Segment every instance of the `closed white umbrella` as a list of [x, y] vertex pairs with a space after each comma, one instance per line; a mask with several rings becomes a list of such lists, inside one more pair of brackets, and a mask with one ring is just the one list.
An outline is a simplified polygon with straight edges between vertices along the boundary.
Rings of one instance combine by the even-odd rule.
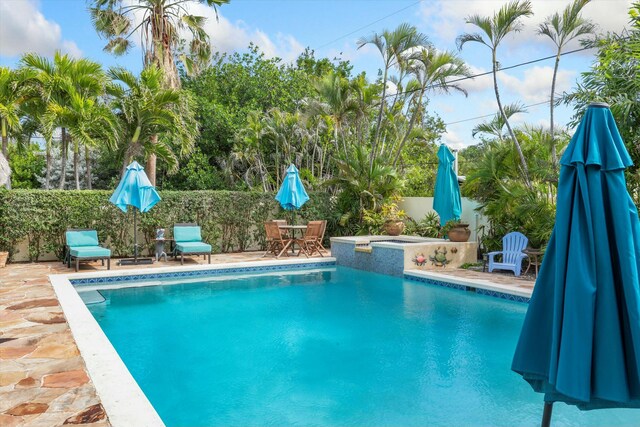
[[7, 160], [1, 152], [0, 155], [0, 186], [4, 185], [10, 182], [11, 169]]

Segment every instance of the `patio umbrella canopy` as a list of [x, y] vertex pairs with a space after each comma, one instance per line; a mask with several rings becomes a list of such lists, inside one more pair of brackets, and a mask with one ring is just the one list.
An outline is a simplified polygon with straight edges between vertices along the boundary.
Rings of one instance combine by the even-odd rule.
[[461, 203], [460, 191], [457, 177], [453, 167], [454, 156], [445, 144], [441, 144], [438, 153], [439, 164], [436, 179], [435, 191], [433, 205], [434, 210], [437, 212], [440, 218], [441, 225], [444, 225], [447, 221], [460, 218], [462, 210]]
[[636, 208], [626, 188], [624, 170], [633, 164], [621, 138], [611, 113], [606, 104], [591, 104], [561, 159], [562, 166], [558, 188], [556, 221], [534, 289], [511, 368], [529, 382], [535, 391], [545, 394], [545, 418], [550, 418], [551, 403], [559, 401], [574, 405], [583, 410], [620, 407], [640, 408], [640, 225]]
[[134, 262], [137, 263], [138, 259], [137, 254], [137, 225], [136, 214], [138, 210], [143, 213], [149, 211], [161, 198], [147, 177], [142, 166], [138, 162], [134, 161], [127, 167], [124, 175], [115, 191], [109, 201], [115, 205], [124, 212], [127, 212], [128, 206], [134, 206]]
[[134, 207], [143, 213], [149, 211], [160, 199], [160, 197], [146, 175], [143, 168], [138, 162], [134, 161], [127, 167], [124, 175], [114, 193], [109, 201], [114, 204], [124, 212], [126, 212], [129, 205]]
[[292, 163], [287, 170], [286, 176], [275, 198], [285, 210], [296, 210], [303, 206], [309, 199], [302, 182], [300, 179], [298, 170]]

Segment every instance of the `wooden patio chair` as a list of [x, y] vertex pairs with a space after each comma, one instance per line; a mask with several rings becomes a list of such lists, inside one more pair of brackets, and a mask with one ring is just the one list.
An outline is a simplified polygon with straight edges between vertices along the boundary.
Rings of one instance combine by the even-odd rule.
[[293, 239], [285, 238], [282, 234], [277, 222], [273, 221], [265, 221], [266, 241], [267, 247], [263, 257], [266, 257], [267, 254], [272, 253], [277, 259], [284, 253], [288, 257], [287, 249], [294, 243]]
[[324, 256], [320, 250], [320, 240], [322, 232], [323, 225], [323, 221], [309, 221], [304, 236], [300, 239], [296, 239], [296, 243], [300, 246], [300, 252], [298, 253], [298, 257], [302, 253], [304, 253], [306, 257], [313, 256], [317, 252], [320, 256]]
[[322, 225], [319, 239], [318, 240], [318, 247], [319, 251], [323, 251], [328, 253], [328, 251], [323, 245], [324, 238], [326, 230], [327, 225], [327, 221], [325, 220], [321, 220]]

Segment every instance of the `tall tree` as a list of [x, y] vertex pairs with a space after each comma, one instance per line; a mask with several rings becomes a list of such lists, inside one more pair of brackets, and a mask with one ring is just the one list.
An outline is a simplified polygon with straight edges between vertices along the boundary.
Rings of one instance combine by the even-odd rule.
[[373, 168], [373, 161], [377, 153], [380, 137], [380, 132], [386, 103], [387, 89], [387, 85], [390, 75], [390, 70], [394, 67], [403, 68], [406, 57], [406, 54], [416, 48], [430, 45], [427, 36], [417, 31], [417, 28], [407, 23], [402, 23], [393, 31], [384, 30], [381, 34], [374, 33], [372, 36], [360, 38], [357, 43], [359, 48], [369, 44], [374, 45], [378, 50], [382, 56], [384, 65], [382, 77], [382, 94], [376, 124], [374, 137], [370, 154], [370, 167]]
[[153, 66], [143, 70], [138, 78], [124, 68], [111, 68], [108, 73], [115, 83], [106, 89], [114, 98], [113, 105], [121, 122], [121, 131], [119, 143], [122, 159], [122, 173], [133, 158], [141, 155], [147, 158], [154, 153], [167, 163], [170, 171], [178, 170], [178, 158], [171, 143], [176, 144], [180, 155], [186, 155], [191, 152], [198, 132], [191, 99], [188, 93], [181, 89], [163, 88], [163, 72]]
[[[551, 141], [555, 141], [554, 130], [555, 88], [560, 59], [563, 51], [567, 44], [578, 37], [594, 33], [596, 26], [590, 21], [581, 16], [581, 11], [591, 0], [575, 0], [568, 5], [561, 14], [557, 12], [546, 18], [544, 22], [538, 26], [538, 34], [548, 36], [556, 47], [556, 55], [553, 75], [550, 96], [550, 125]], [[553, 143], [551, 156], [554, 168], [557, 168], [557, 153], [555, 145]]]
[[[217, 16], [217, 7], [230, 2], [230, 0], [92, 0], [90, 11], [94, 26], [99, 34], [108, 40], [105, 50], [117, 55], [125, 54], [132, 47], [131, 37], [136, 31], [140, 32], [144, 67], [154, 66], [163, 71], [165, 88], [179, 89], [181, 85], [175, 59], [183, 41], [180, 31], [187, 30], [190, 34], [191, 40], [185, 52], [178, 56], [188, 73], [196, 72], [211, 59], [211, 46], [209, 36], [203, 28], [207, 18], [191, 14], [189, 8], [201, 3], [213, 8]], [[146, 171], [153, 185], [156, 181], [156, 150], [149, 150], [146, 165]], [[150, 143], [156, 143], [159, 135], [150, 135]], [[136, 16], [142, 16], [142, 21], [137, 23]]]
[[[0, 67], [0, 121], [2, 144], [2, 155], [8, 159], [8, 149], [9, 139], [11, 135], [17, 136], [21, 129], [21, 108], [26, 100], [24, 86], [29, 77], [28, 73], [24, 70], [12, 70], [6, 67]], [[10, 179], [6, 185], [10, 189]]]
[[74, 173], [76, 190], [80, 190], [80, 145], [84, 146], [87, 165], [85, 172], [85, 182], [86, 188], [91, 189], [91, 164], [88, 156], [90, 147], [95, 147], [102, 143], [111, 148], [115, 147], [115, 142], [118, 131], [116, 119], [111, 110], [108, 106], [100, 102], [97, 93], [83, 93], [75, 88], [69, 81], [65, 88], [67, 98], [61, 105], [55, 100], [48, 105], [45, 119], [47, 123], [47, 133], [51, 134], [54, 127], [61, 125], [67, 129], [74, 146]]
[[[52, 136], [52, 130], [56, 127], [61, 127], [61, 142], [62, 164], [59, 188], [64, 189], [66, 181], [66, 170], [67, 156], [69, 144], [72, 140], [64, 123], [60, 122], [54, 127], [51, 121], [53, 117], [49, 115], [45, 123], [46, 112], [51, 105], [67, 106], [71, 99], [69, 95], [70, 89], [84, 97], [97, 96], [102, 93], [104, 86], [104, 73], [99, 63], [86, 59], [75, 59], [56, 51], [53, 60], [30, 52], [22, 57], [21, 63], [24, 67], [34, 73], [31, 89], [37, 94], [37, 101], [33, 111], [38, 115], [41, 127], [47, 143], [47, 152], [49, 153]], [[78, 178], [76, 185], [80, 182]]]
[[409, 105], [409, 111], [410, 117], [408, 126], [397, 148], [393, 163], [395, 167], [401, 157], [402, 151], [410, 137], [418, 120], [424, 115], [424, 97], [427, 92], [438, 92], [447, 93], [452, 90], [461, 91], [466, 97], [467, 93], [459, 84], [448, 82], [458, 77], [470, 75], [470, 71], [463, 61], [452, 52], [444, 51], [438, 51], [433, 48], [422, 48], [410, 55], [407, 68], [414, 77], [417, 85], [414, 89]]
[[[180, 82], [175, 60], [181, 41], [180, 30], [188, 30], [192, 39], [185, 54], [179, 56], [188, 71], [194, 71], [201, 63], [209, 60], [211, 55], [211, 46], [209, 37], [203, 27], [207, 18], [190, 14], [189, 8], [201, 3], [213, 8], [217, 16], [217, 7], [230, 1], [227, 0], [92, 0], [90, 11], [94, 26], [99, 34], [108, 40], [105, 50], [116, 55], [125, 54], [132, 46], [131, 38], [138, 30], [141, 37], [141, 47], [143, 51], [144, 67], [153, 65], [164, 71], [165, 87], [180, 88]], [[143, 20], [139, 21], [136, 18], [141, 16]]]
[[468, 42], [475, 42], [485, 45], [491, 50], [492, 68], [495, 95], [499, 110], [520, 158], [520, 165], [525, 184], [531, 188], [531, 183], [527, 163], [518, 139], [507, 118], [500, 97], [497, 79], [497, 72], [499, 68], [497, 57], [497, 49], [506, 36], [514, 32], [519, 32], [522, 28], [521, 18], [530, 16], [533, 14], [530, 0], [514, 0], [502, 6], [492, 17], [484, 17], [477, 14], [466, 17], [466, 22], [479, 28], [483, 33], [466, 33], [459, 36], [456, 40], [459, 50]]

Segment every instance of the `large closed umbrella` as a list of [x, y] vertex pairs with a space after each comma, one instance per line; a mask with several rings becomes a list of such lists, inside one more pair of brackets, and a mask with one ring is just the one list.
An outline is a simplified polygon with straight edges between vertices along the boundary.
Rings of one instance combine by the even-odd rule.
[[141, 165], [134, 160], [126, 169], [125, 173], [115, 191], [109, 200], [124, 212], [127, 212], [128, 206], [134, 207], [134, 258], [133, 263], [138, 263], [137, 224], [137, 213], [138, 209], [142, 213], [149, 211], [161, 199], [155, 188], [150, 182]]
[[10, 166], [7, 160], [1, 152], [0, 155], [0, 186], [4, 185], [10, 182], [10, 178], [11, 172]]
[[636, 207], [627, 191], [624, 170], [633, 164], [621, 138], [611, 113], [606, 104], [591, 104], [561, 159], [562, 168], [558, 187], [556, 221], [534, 289], [511, 368], [528, 381], [536, 392], [544, 393], [545, 407], [542, 425], [549, 424], [553, 402], [565, 402], [584, 410], [619, 407], [640, 408], [640, 224]]
[[275, 198], [280, 204], [283, 209], [292, 211], [300, 209], [309, 199], [299, 175], [298, 169], [292, 164], [288, 167], [286, 175], [278, 192]]
[[454, 170], [454, 156], [445, 144], [441, 144], [438, 153], [439, 160], [436, 181], [433, 208], [439, 214], [441, 225], [443, 225], [450, 220], [460, 218], [462, 212], [460, 191], [457, 176]]

